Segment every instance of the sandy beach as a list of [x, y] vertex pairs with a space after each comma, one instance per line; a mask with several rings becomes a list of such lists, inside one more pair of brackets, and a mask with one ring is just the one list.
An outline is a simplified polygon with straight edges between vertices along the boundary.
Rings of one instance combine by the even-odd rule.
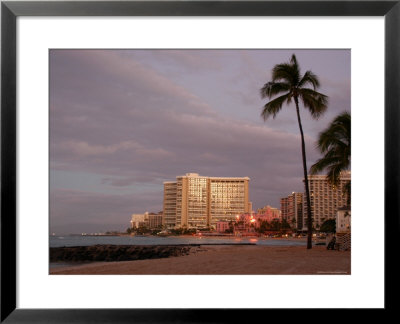
[[222, 274], [226, 275], [233, 274], [286, 274], [290, 275], [297, 274], [323, 275], [332, 274], [351, 274], [351, 251], [337, 251], [327, 250], [325, 246], [315, 246], [310, 250], [300, 246], [278, 247], [255, 245], [251, 246], [215, 245], [208, 246], [201, 246], [188, 255], [158, 259], [112, 262], [100, 262], [77, 266], [67, 267], [59, 267], [50, 269], [50, 274], [74, 274], [78, 275], [87, 274], [93, 275], [114, 274], [157, 274], [161, 275], [170, 274], [194, 274], [211, 275]]

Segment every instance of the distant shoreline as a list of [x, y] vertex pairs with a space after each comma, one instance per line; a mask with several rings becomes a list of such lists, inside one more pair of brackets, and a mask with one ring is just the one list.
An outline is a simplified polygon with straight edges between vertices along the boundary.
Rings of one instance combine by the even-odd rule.
[[[176, 235], [172, 234], [166, 235], [162, 235], [140, 234], [134, 235], [122, 233], [120, 234], [72, 234], [48, 235], [51, 237], [63, 237], [67, 236], [76, 237], [131, 237], [186, 237], [184, 238], [193, 237], [213, 237], [236, 238], [245, 238], [247, 237], [252, 238], [257, 238], [280, 239], [307, 239], [306, 236], [299, 237], [287, 236], [274, 236], [252, 235], [248, 234], [240, 235], [229, 234], [217, 233], [202, 233], [201, 235], [185, 234]], [[313, 239], [315, 240], [315, 236]]]
[[[50, 237], [49, 243], [49, 247], [52, 248], [88, 246], [102, 245], [137, 246], [168, 246], [178, 245], [182, 246], [195, 245], [204, 245], [208, 244], [213, 245], [228, 244], [238, 244], [249, 243], [259, 245], [288, 246], [292, 245], [297, 246], [305, 246], [306, 244], [307, 238], [303, 237], [298, 238], [288, 237], [278, 237], [274, 238], [266, 237], [254, 237], [246, 236], [242, 237], [232, 236], [227, 237], [211, 236], [190, 236], [183, 235], [179, 236], [167, 236], [169, 237], [148, 236], [80, 236]], [[326, 240], [317, 239], [313, 239], [313, 245], [319, 245], [326, 244]]]

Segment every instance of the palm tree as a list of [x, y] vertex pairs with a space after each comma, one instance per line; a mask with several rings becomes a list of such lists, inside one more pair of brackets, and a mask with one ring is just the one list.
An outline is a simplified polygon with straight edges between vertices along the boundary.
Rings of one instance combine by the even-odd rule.
[[[319, 134], [319, 138], [317, 142], [317, 147], [324, 156], [316, 162], [310, 169], [311, 174], [315, 174], [327, 169], [328, 173], [327, 174], [328, 181], [332, 184], [337, 186], [339, 184], [341, 172], [349, 169], [351, 162], [351, 115], [347, 112], [343, 112], [334, 119], [328, 127], [328, 128]], [[347, 192], [348, 198], [348, 204], [350, 204], [350, 181], [345, 186], [345, 192]]]
[[276, 64], [272, 71], [272, 81], [265, 84], [261, 90], [261, 97], [270, 99], [274, 96], [282, 94], [264, 105], [261, 115], [265, 121], [272, 115], [273, 119], [281, 109], [284, 103], [289, 104], [294, 101], [296, 109], [298, 123], [300, 131], [304, 178], [307, 204], [307, 222], [308, 230], [307, 249], [312, 249], [312, 218], [308, 179], [307, 172], [306, 155], [304, 137], [299, 108], [299, 99], [303, 104], [304, 108], [308, 109], [311, 115], [314, 119], [318, 119], [327, 109], [328, 100], [327, 96], [316, 91], [320, 84], [317, 76], [309, 70], [303, 75], [300, 74], [300, 69], [295, 55], [293, 54], [289, 63]]

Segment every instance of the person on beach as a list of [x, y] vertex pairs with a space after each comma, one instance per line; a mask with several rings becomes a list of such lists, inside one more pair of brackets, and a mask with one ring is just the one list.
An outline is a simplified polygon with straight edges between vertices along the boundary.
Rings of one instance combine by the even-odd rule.
[[336, 237], [334, 234], [333, 236], [327, 247], [328, 250], [334, 250], [335, 247]]

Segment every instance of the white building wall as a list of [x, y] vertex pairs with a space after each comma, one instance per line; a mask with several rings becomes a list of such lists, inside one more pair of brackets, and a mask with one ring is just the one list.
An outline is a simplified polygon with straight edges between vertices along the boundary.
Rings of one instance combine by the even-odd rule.
[[351, 211], [349, 210], [338, 210], [336, 218], [336, 232], [339, 233], [346, 233], [351, 232]]

